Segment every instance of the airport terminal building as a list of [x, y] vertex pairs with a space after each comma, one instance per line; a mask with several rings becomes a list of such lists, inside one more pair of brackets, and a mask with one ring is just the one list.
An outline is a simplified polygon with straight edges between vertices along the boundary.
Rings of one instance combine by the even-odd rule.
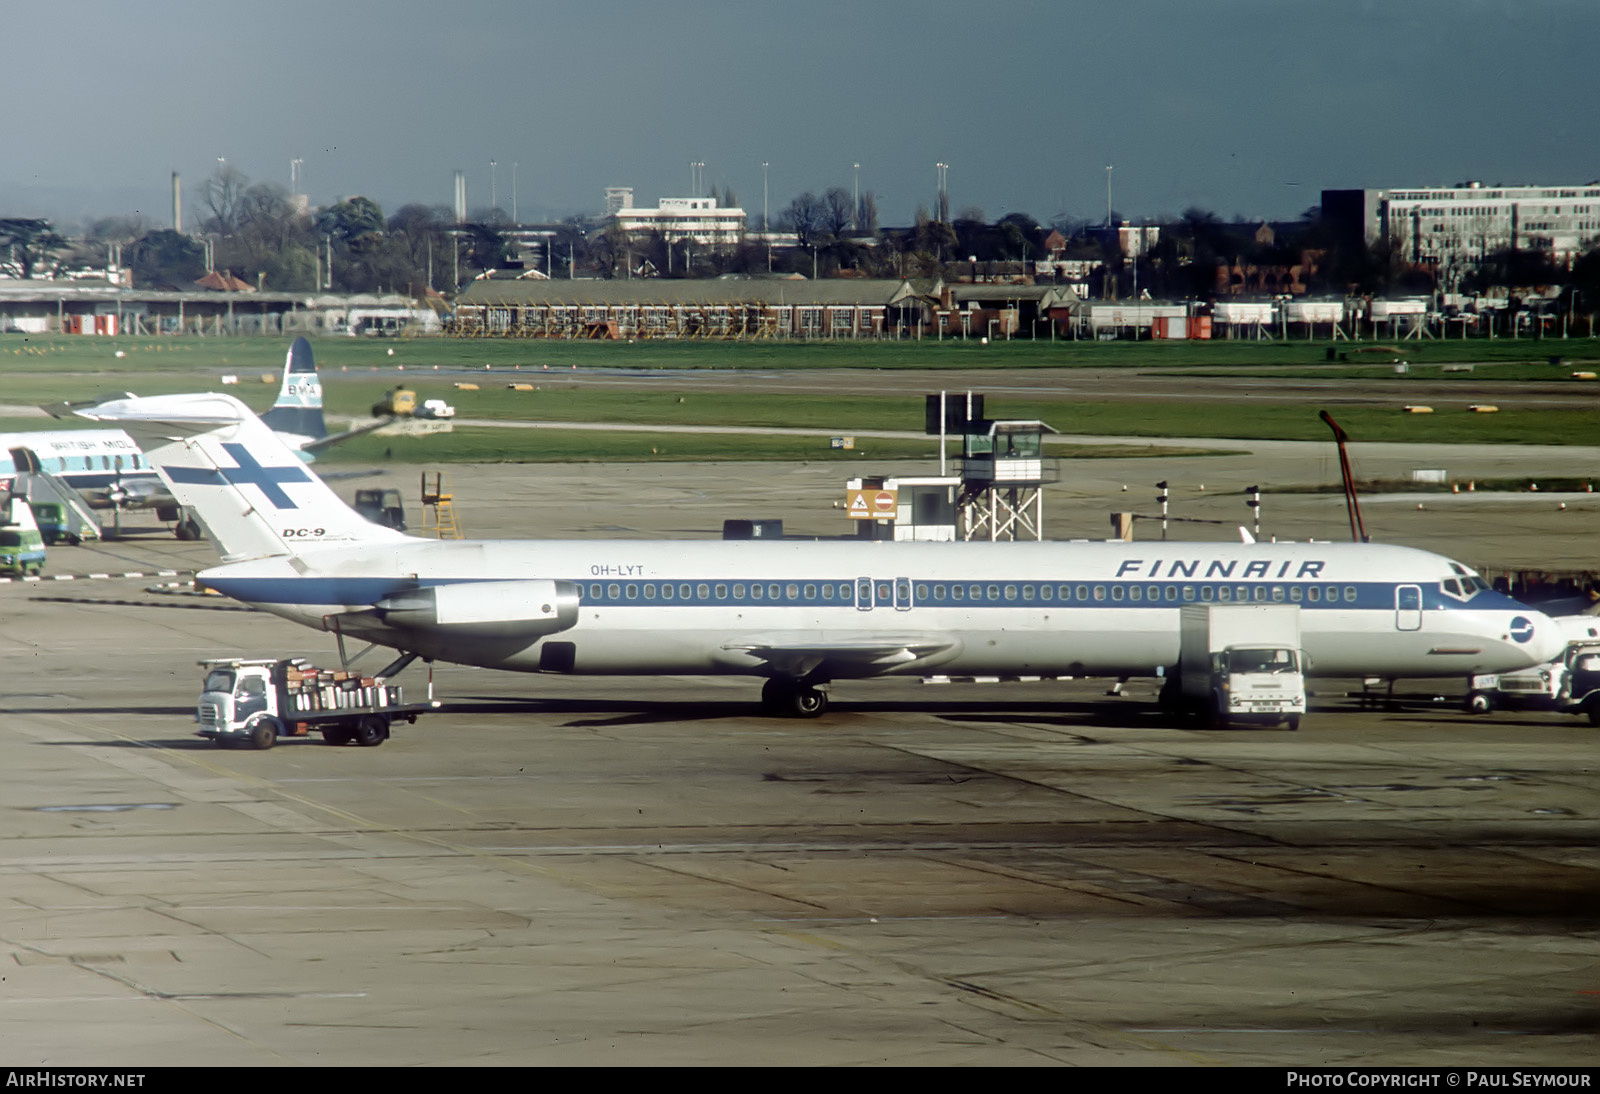
[[1394, 245], [1403, 261], [1443, 268], [1473, 266], [1496, 251], [1519, 250], [1543, 253], [1556, 263], [1565, 266], [1600, 235], [1600, 181], [1574, 186], [1488, 186], [1474, 181], [1454, 187], [1390, 189], [1322, 190], [1322, 211], [1346, 239]]

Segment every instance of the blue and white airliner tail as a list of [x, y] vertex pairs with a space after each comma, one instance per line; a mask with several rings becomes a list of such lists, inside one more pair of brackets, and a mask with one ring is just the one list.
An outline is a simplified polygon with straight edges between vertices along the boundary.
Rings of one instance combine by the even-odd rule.
[[350, 510], [235, 398], [212, 394], [121, 400], [84, 412], [132, 431], [179, 501], [199, 515], [226, 560], [198, 578], [218, 591], [300, 623], [430, 658], [503, 669], [583, 674], [740, 674], [766, 678], [765, 699], [804, 714], [822, 709], [829, 680], [890, 675], [1148, 675], [1170, 672], [1178, 664], [1182, 605], [1243, 602], [1297, 606], [1309, 673], [1326, 676], [1445, 677], [1528, 668], [1558, 654], [1564, 638], [1548, 617], [1493, 591], [1464, 565], [1412, 548], [1359, 543], [946, 543], [750, 541], [424, 541], [370, 524]]
[[262, 416], [262, 421], [281, 436], [292, 449], [305, 450], [308, 446], [315, 447], [328, 436], [323, 413], [323, 394], [310, 343], [304, 336], [294, 339], [287, 353], [279, 394], [274, 406]]

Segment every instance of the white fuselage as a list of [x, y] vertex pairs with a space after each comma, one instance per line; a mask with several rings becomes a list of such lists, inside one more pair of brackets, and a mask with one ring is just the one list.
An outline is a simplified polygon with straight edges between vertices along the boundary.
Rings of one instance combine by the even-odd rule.
[[[199, 575], [205, 585], [288, 618], [438, 659], [505, 669], [602, 674], [732, 673], [770, 676], [791, 662], [825, 678], [895, 674], [1137, 675], [1169, 669], [1179, 662], [1181, 607], [1197, 603], [1282, 603], [1299, 605], [1308, 675], [1456, 676], [1528, 667], [1559, 653], [1562, 637], [1548, 618], [1486, 588], [1449, 587], [1458, 572], [1447, 559], [1424, 551], [1367, 544], [1061, 543], [899, 543], [852, 541], [616, 541], [438, 542], [407, 539], [394, 542], [305, 548], [299, 555], [226, 564]], [[406, 590], [534, 580], [562, 583], [577, 609], [560, 631], [523, 637], [401, 626], [375, 606]], [[883, 656], [837, 653], [876, 644]]]

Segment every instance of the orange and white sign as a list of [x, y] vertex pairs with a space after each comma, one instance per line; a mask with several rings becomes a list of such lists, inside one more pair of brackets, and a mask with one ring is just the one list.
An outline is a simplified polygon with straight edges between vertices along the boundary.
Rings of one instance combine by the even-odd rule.
[[898, 504], [897, 491], [883, 489], [847, 489], [847, 514], [852, 519], [893, 519], [897, 514]]

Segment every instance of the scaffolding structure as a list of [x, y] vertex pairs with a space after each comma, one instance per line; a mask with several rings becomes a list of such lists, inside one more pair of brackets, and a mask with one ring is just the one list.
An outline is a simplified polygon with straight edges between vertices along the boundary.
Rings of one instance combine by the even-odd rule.
[[1059, 462], [1042, 456], [1043, 434], [1059, 432], [1039, 420], [989, 420], [980, 418], [963, 423], [963, 454], [960, 463], [961, 489], [956, 501], [962, 540], [1044, 540], [1043, 485], [1059, 480]]

